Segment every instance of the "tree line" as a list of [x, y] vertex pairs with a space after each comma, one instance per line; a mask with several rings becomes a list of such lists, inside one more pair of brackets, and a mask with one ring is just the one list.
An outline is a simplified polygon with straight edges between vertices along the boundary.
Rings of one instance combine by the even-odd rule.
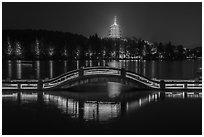
[[180, 45], [174, 45], [170, 42], [166, 44], [159, 42], [152, 43], [141, 39], [133, 38], [112, 39], [108, 38], [101, 38], [96, 34], [92, 35], [88, 38], [82, 35], [65, 32], [56, 31], [40, 30], [3, 30], [2, 34], [2, 43], [3, 59], [21, 59], [26, 60], [59, 59], [122, 59], [144, 59], [155, 60], [157, 59], [174, 60], [190, 58], [197, 58], [202, 56], [202, 51], [201, 46], [193, 49], [187, 49]]

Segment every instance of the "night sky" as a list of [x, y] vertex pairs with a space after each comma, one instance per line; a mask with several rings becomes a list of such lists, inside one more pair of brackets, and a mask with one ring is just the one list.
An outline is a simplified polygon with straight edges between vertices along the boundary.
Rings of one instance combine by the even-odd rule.
[[2, 21], [3, 29], [38, 29], [55, 30], [81, 34], [88, 37], [96, 32], [100, 37], [104, 37], [108, 35], [109, 27], [113, 22], [115, 15], [117, 17], [122, 30], [122, 35], [125, 37], [131, 37], [133, 36], [154, 42], [156, 41], [166, 43], [170, 41], [174, 44], [181, 44], [185, 47], [192, 48], [198, 46], [202, 46], [202, 3], [157, 3], [140, 3], [136, 2], [132, 3], [95, 3], [74, 3], [69, 2], [65, 3], [3, 3], [2, 10]]

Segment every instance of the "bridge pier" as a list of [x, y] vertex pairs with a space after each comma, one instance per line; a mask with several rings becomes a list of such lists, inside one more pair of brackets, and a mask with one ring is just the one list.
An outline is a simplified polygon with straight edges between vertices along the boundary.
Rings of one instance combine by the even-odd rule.
[[43, 89], [43, 83], [41, 79], [39, 80], [38, 81], [38, 88], [39, 90]]
[[83, 120], [84, 112], [84, 102], [80, 101], [79, 101], [79, 120], [83, 121], [84, 119]]
[[83, 68], [80, 68], [79, 71], [79, 77], [82, 77], [84, 75], [84, 71]]
[[123, 67], [121, 70], [121, 78], [123, 83], [125, 84], [126, 78], [126, 71]]

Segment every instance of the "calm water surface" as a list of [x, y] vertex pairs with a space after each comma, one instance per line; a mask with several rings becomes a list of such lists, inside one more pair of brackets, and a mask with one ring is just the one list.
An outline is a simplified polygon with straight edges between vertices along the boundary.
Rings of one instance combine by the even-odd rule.
[[88, 60], [84, 61], [51, 61], [53, 60], [47, 61], [7, 61], [3, 61], [3, 66], [2, 64], [3, 72], [3, 79], [39, 79], [52, 78], [72, 70], [77, 69], [81, 67], [105, 66], [108, 66], [120, 68], [124, 68], [127, 70], [138, 73], [150, 78], [165, 79], [195, 79], [196, 75], [196, 73], [202, 66], [202, 60], [200, 59], [199, 60], [195, 60], [173, 61], [156, 61], [134, 60], [129, 60], [111, 61], [107, 61], [103, 60], [99, 61]]

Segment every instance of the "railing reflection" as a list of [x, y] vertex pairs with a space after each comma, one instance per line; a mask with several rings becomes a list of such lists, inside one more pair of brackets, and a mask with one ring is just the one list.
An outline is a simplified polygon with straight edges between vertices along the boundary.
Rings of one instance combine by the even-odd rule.
[[15, 102], [18, 101], [22, 104], [26, 103], [30, 103], [37, 102], [38, 96], [40, 94], [36, 93], [29, 93], [18, 92], [14, 93], [3, 93], [2, 96], [2, 100], [5, 101], [3, 100], [7, 101], [11, 101]]
[[38, 97], [38, 93], [20, 93], [21, 104], [22, 103], [27, 103], [36, 102]]
[[2, 94], [2, 97], [3, 101], [17, 101], [18, 95], [18, 93], [7, 93], [5, 94], [6, 93]]
[[134, 100], [128, 101], [115, 101], [111, 100], [107, 101], [85, 100], [81, 100], [75, 99], [65, 96], [55, 95], [43, 92], [37, 92], [33, 93], [21, 92], [11, 93], [3, 92], [2, 97], [3, 101], [8, 101], [17, 102], [18, 104], [35, 103], [42, 103], [46, 105], [50, 105], [55, 106], [61, 111], [61, 113], [68, 115], [71, 118], [76, 119], [80, 119], [86, 121], [109, 122], [107, 121], [113, 120], [118, 118], [122, 115], [124, 114], [126, 115], [138, 110], [139, 109], [150, 103], [159, 101], [164, 95], [164, 98], [177, 98], [181, 99], [190, 98], [202, 98], [202, 93], [198, 92], [155, 92], [149, 93], [140, 97], [138, 95]]
[[127, 113], [128, 113], [135, 110], [139, 109], [139, 108], [144, 106], [149, 103], [158, 101], [160, 98], [160, 92], [156, 92], [152, 94], [147, 95], [149, 96], [142, 97], [136, 100], [129, 102], [126, 103], [126, 107]]
[[94, 121], [98, 121], [102, 122], [107, 121], [111, 119], [119, 117], [119, 114], [121, 110], [120, 109], [120, 105], [121, 107], [120, 103], [114, 102], [102, 102], [92, 101], [88, 101], [84, 103], [84, 117], [83, 117], [85, 121], [94, 120]]
[[[160, 94], [159, 92], [157, 93], [151, 94], [145, 97], [138, 98], [137, 100], [129, 102], [120, 102], [116, 101], [110, 102], [112, 101], [107, 102], [97, 101], [80, 101], [73, 99], [54, 95], [46, 94], [43, 95], [44, 101], [46, 104], [55, 105], [61, 110], [61, 112], [70, 116], [73, 118], [80, 118], [86, 121], [92, 121], [105, 122], [120, 117], [121, 114], [127, 113], [133, 111], [131, 110], [136, 110], [141, 107], [142, 107], [151, 102], [156, 101], [160, 98]], [[126, 104], [124, 108], [123, 104]]]
[[66, 98], [59, 96], [52, 95], [48, 94], [44, 94], [43, 97], [45, 104], [53, 104], [57, 106], [57, 108], [59, 108], [62, 112], [63, 113], [67, 114], [74, 118], [77, 118], [79, 113], [79, 102], [73, 99]]
[[[100, 121], [100, 122], [109, 120], [110, 119], [115, 118], [119, 116], [120, 108], [120, 103], [110, 102], [105, 102], [91, 101], [87, 101], [83, 102], [72, 99], [48, 94], [44, 94], [43, 96], [45, 104], [47, 104], [56, 105], [61, 111], [61, 112], [66, 114], [72, 117], [73, 118], [79, 118], [80, 114], [79, 113], [80, 110], [83, 110], [82, 114], [82, 119], [86, 121], [94, 120], [95, 121]], [[82, 105], [79, 105], [80, 104]]]

